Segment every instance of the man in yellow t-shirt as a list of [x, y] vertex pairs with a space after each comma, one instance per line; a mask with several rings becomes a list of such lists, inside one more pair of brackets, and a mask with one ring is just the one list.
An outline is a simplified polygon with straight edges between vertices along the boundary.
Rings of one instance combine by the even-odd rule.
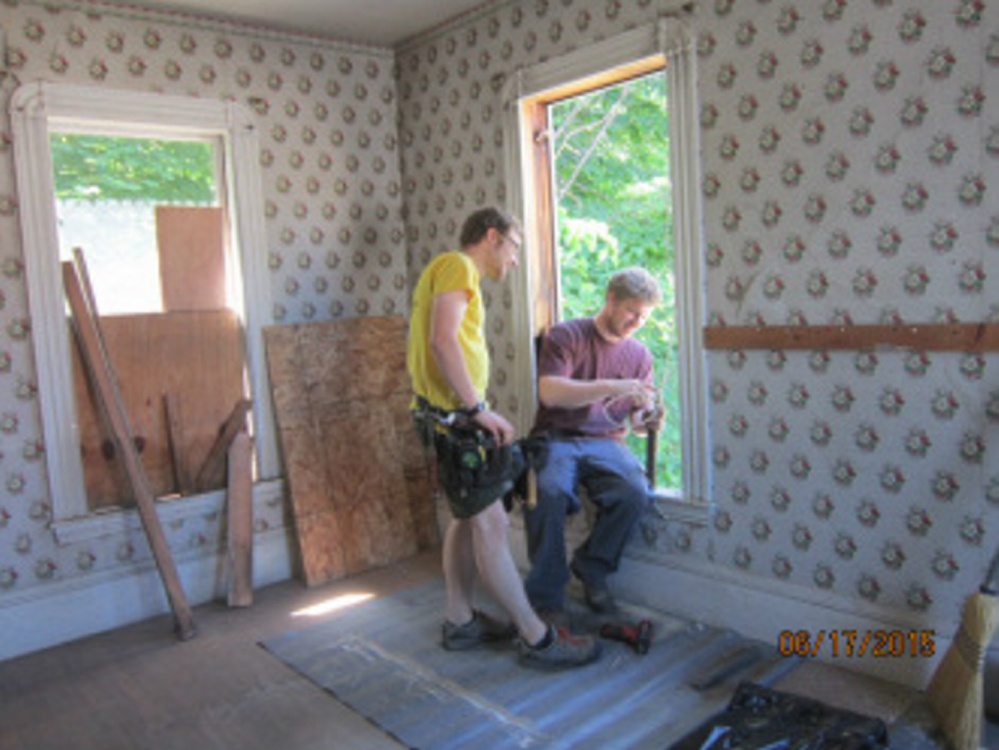
[[[441, 645], [447, 650], [462, 650], [520, 635], [519, 661], [526, 666], [550, 669], [587, 664], [600, 656], [600, 643], [588, 636], [576, 636], [543, 622], [530, 606], [509, 546], [508, 521], [501, 496], [512, 486], [511, 477], [485, 474], [483, 479], [471, 483], [446, 432], [438, 428], [434, 438], [440, 482], [453, 516], [445, 535], [442, 554], [447, 598]], [[485, 339], [484, 306], [479, 286], [482, 276], [499, 283], [518, 262], [517, 256], [522, 230], [513, 218], [496, 208], [484, 208], [471, 213], [460, 230], [460, 251], [444, 253], [433, 260], [422, 273], [413, 294], [407, 364], [414, 390], [417, 415], [456, 413], [468, 428], [490, 437], [497, 447], [511, 445], [515, 430], [509, 421], [484, 403], [489, 374], [489, 357]], [[512, 622], [512, 626], [472, 607], [476, 573]]]

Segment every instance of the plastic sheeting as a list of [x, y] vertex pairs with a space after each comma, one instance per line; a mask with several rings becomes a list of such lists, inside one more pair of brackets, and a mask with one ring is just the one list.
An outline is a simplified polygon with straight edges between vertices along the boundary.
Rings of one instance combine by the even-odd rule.
[[827, 706], [818, 701], [778, 691], [750, 683], [742, 683], [725, 709], [668, 750], [880, 750], [888, 747], [888, 730], [882, 720]]

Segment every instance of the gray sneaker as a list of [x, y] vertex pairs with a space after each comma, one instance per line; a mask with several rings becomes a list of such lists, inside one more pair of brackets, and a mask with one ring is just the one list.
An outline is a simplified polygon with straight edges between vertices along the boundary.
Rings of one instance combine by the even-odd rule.
[[574, 635], [564, 628], [555, 628], [553, 641], [545, 648], [533, 648], [522, 640], [519, 645], [519, 661], [522, 665], [543, 670], [554, 670], [585, 665], [595, 661], [600, 657], [602, 650], [601, 643], [590, 636], [582, 636]]
[[472, 649], [487, 644], [507, 640], [512, 640], [517, 634], [516, 628], [510, 623], [505, 623], [479, 610], [474, 610], [472, 620], [462, 625], [456, 625], [446, 620], [442, 628], [442, 646], [445, 650], [456, 651]]

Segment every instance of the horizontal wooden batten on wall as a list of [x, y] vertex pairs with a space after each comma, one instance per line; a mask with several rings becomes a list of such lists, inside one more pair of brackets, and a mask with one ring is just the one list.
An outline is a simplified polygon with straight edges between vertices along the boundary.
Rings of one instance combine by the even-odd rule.
[[859, 350], [883, 348], [901, 348], [925, 351], [992, 352], [999, 351], [999, 323], [958, 323], [952, 324], [832, 325], [804, 326], [710, 326], [703, 328], [705, 349], [828, 350]]

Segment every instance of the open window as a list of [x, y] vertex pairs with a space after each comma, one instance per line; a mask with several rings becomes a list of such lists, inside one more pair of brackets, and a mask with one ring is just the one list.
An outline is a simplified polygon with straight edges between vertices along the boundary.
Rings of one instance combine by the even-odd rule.
[[[265, 276], [261, 196], [255, 132], [245, 111], [234, 103], [36, 82], [22, 87], [12, 96], [11, 113], [38, 386], [54, 521], [85, 518], [101, 507], [120, 504], [85, 462], [106, 463], [108, 447], [87, 434], [99, 418], [88, 404], [67, 319], [60, 266], [78, 246], [83, 250], [110, 349], [131, 353], [142, 347], [163, 360], [155, 369], [186, 368], [177, 382], [213, 376], [220, 366], [228, 372], [226, 391], [218, 407], [224, 418], [239, 397], [252, 400], [252, 427], [256, 445], [258, 479], [274, 478], [278, 473], [276, 444], [267, 386], [261, 330], [270, 320], [271, 305]], [[165, 487], [173, 480], [143, 460], [157, 495], [173, 494]], [[166, 430], [162, 393], [151, 392], [149, 410]], [[144, 436], [149, 451], [167, 452], [165, 433]], [[130, 373], [129, 382], [148, 380], [153, 391], [163, 390], [145, 364], [146, 372]], [[181, 408], [194, 420], [205, 407], [193, 402]], [[97, 176], [90, 180], [80, 172], [104, 158]], [[192, 345], [198, 353], [194, 364], [180, 361]], [[197, 466], [198, 451], [193, 452], [190, 465]], [[109, 200], [95, 200], [102, 189]], [[222, 366], [211, 358], [228, 358]]]
[[[519, 171], [514, 198], [524, 215], [528, 273], [524, 283], [530, 319], [522, 323], [535, 335], [562, 318], [594, 314], [602, 303], [606, 281], [614, 270], [627, 265], [642, 264], [658, 275], [665, 300], [639, 336], [656, 357], [656, 374], [668, 415], [657, 458], [657, 493], [663, 507], [683, 517], [707, 502], [706, 411], [701, 334], [702, 310], [699, 191], [693, 61], [689, 35], [682, 21], [664, 18], [660, 26], [635, 30], [520, 73], [511, 96], [511, 124], [519, 133], [510, 165]], [[522, 384], [523, 397], [534, 393]]]

